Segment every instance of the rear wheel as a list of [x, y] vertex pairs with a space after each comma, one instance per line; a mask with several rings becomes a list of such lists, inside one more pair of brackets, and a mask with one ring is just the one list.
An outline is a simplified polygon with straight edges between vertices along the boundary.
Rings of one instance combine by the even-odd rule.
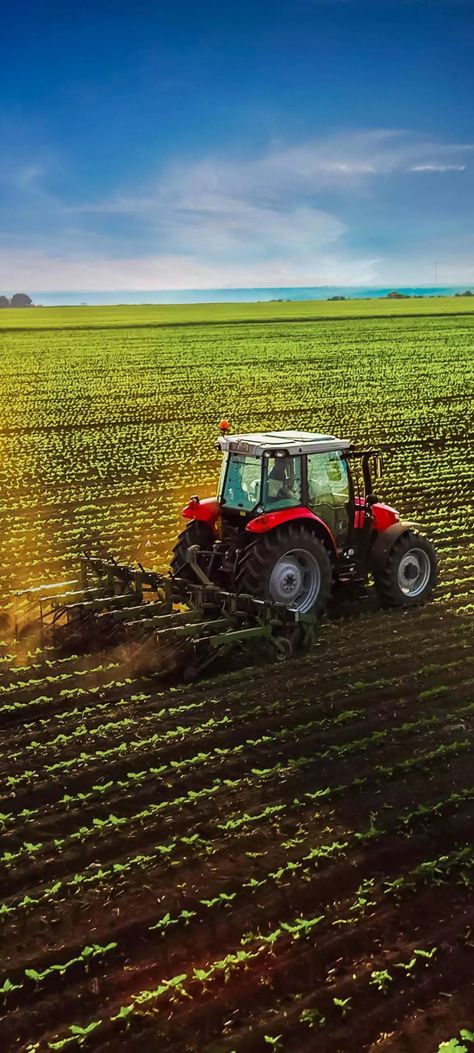
[[430, 597], [437, 581], [437, 556], [433, 545], [426, 539], [411, 531], [408, 531], [398, 539], [389, 552], [383, 569], [374, 575], [375, 586], [383, 602], [389, 606], [417, 606], [425, 603]]
[[333, 580], [333, 567], [327, 547], [313, 532], [301, 524], [294, 522], [263, 535], [246, 553], [238, 575], [238, 590], [260, 598], [274, 600], [302, 613], [310, 612], [319, 615], [325, 610], [332, 590]]
[[205, 523], [193, 519], [180, 534], [177, 542], [173, 549], [173, 553], [170, 566], [173, 574], [191, 582], [196, 580], [192, 568], [186, 560], [186, 555], [190, 547], [197, 545], [202, 549], [210, 549], [214, 542], [214, 536], [209, 526]]

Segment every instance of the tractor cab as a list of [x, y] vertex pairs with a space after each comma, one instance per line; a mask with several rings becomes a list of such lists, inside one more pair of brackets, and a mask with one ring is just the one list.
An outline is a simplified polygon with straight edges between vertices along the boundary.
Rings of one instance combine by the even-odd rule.
[[264, 514], [283, 513], [291, 509], [309, 509], [325, 523], [337, 541], [347, 534], [349, 507], [352, 497], [352, 488], [346, 453], [351, 448], [348, 441], [317, 433], [286, 431], [281, 432], [223, 436], [216, 445], [224, 453], [218, 496], [223, 521], [251, 520]]

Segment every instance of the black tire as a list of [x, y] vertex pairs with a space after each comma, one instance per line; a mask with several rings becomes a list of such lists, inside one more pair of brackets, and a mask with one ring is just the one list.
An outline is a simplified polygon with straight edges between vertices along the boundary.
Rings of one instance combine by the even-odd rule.
[[193, 519], [180, 534], [177, 542], [174, 547], [170, 567], [172, 573], [188, 581], [195, 582], [196, 578], [192, 569], [186, 560], [186, 553], [189, 548], [196, 545], [203, 549], [207, 549], [211, 548], [214, 542], [214, 536], [209, 526], [205, 523]]
[[397, 607], [410, 607], [422, 605], [428, 601], [437, 582], [437, 556], [433, 544], [413, 531], [407, 531], [397, 540], [388, 554], [384, 568], [374, 574], [374, 583], [383, 605]]
[[[327, 546], [315, 533], [299, 522], [293, 522], [262, 535], [246, 552], [239, 568], [236, 584], [239, 592], [284, 603], [289, 607], [320, 616], [325, 610], [332, 592], [333, 582], [333, 566]], [[308, 587], [304, 596], [303, 587], [299, 596], [286, 590], [285, 577], [291, 582], [292, 568], [296, 575], [294, 590], [296, 590], [298, 571], [302, 576], [302, 580], [308, 579]], [[314, 587], [311, 592], [311, 574]]]

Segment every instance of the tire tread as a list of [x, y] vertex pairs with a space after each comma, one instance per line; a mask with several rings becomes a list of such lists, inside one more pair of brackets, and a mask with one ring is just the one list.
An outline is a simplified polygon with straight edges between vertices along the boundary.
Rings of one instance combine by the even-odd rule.
[[282, 550], [290, 546], [303, 548], [305, 541], [311, 541], [311, 545], [317, 547], [320, 557], [320, 568], [322, 572], [322, 582], [319, 596], [313, 610], [315, 614], [320, 615], [325, 611], [332, 591], [334, 574], [332, 561], [328, 548], [320, 537], [302, 523], [293, 523], [277, 528], [262, 536], [247, 549], [238, 567], [235, 582], [236, 591], [263, 598], [268, 598], [266, 586], [275, 563], [282, 554]]

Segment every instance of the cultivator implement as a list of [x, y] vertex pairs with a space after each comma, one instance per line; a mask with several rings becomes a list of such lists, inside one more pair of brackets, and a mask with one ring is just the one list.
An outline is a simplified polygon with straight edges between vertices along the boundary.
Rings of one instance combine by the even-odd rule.
[[[135, 568], [106, 559], [83, 556], [79, 579], [24, 590], [17, 594], [20, 606], [17, 622], [17, 636], [22, 635], [22, 623], [31, 626], [31, 609], [39, 605], [39, 625], [43, 646], [51, 646], [63, 653], [77, 653], [115, 648], [133, 671], [183, 672], [190, 677], [196, 676], [217, 659], [258, 640], [269, 647], [277, 659], [282, 660], [311, 647], [314, 637], [316, 622], [315, 616], [290, 609], [283, 604], [224, 590], [209, 582], [201, 571], [201, 581], [192, 582], [183, 577], [150, 571], [139, 565]], [[194, 563], [192, 551], [188, 562]]]

